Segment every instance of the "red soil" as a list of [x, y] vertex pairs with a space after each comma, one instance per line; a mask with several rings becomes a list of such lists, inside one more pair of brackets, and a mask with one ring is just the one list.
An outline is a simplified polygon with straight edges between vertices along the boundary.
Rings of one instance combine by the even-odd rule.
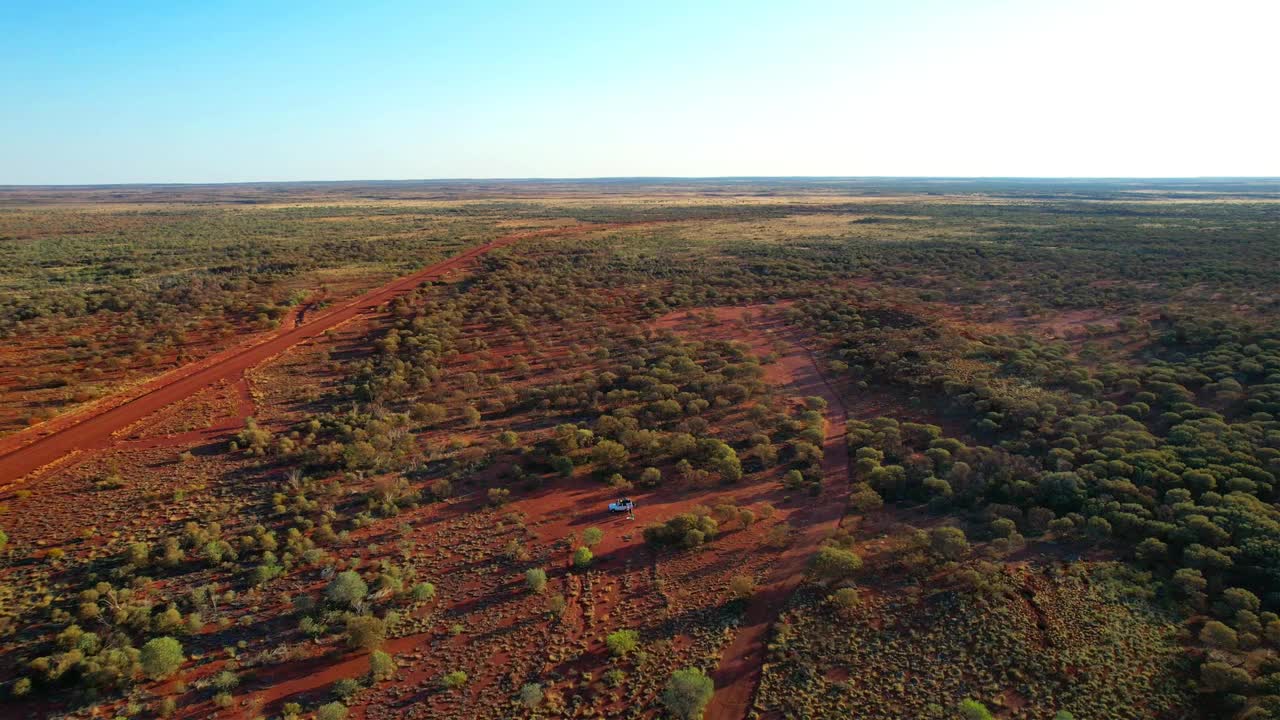
[[257, 337], [239, 346], [164, 374], [143, 385], [134, 393], [125, 393], [86, 411], [62, 416], [42, 425], [0, 440], [0, 482], [7, 483], [1, 489], [9, 489], [27, 476], [55, 463], [68, 455], [107, 446], [116, 432], [161, 409], [186, 398], [220, 381], [236, 379], [247, 370], [298, 344], [352, 319], [420, 286], [423, 282], [436, 279], [463, 267], [479, 256], [522, 239], [575, 234], [616, 227], [622, 224], [596, 224], [509, 234], [378, 288], [344, 305], [309, 319], [303, 324]]
[[[838, 393], [826, 383], [798, 334], [780, 316], [785, 304], [712, 309], [713, 321], [704, 321], [705, 311], [674, 313], [651, 324], [692, 337], [743, 341], [757, 355], [775, 354], [777, 361], [765, 366], [767, 380], [794, 397], [819, 396], [828, 401], [824, 492], [745, 530], [735, 525], [701, 554], [652, 559], [639, 532], [644, 524], [704, 505], [727, 503], [748, 508], [766, 502], [776, 506], [789, 505], [781, 488], [763, 492], [759, 483], [690, 490], [684, 487], [625, 491], [639, 503], [638, 521], [607, 513], [604, 506], [620, 492], [579, 476], [516, 497], [497, 514], [517, 513], [527, 518], [531, 548], [542, 548], [593, 525], [604, 531], [604, 540], [595, 547], [597, 580], [591, 599], [595, 620], [584, 618], [580, 574], [569, 572], [570, 551], [555, 550], [545, 565], [551, 577], [548, 593], [561, 592], [569, 602], [564, 615], [533, 638], [520, 621], [529, 611], [511, 611], [517, 604], [540, 603], [495, 585], [520, 582], [520, 578], [466, 579], [467, 557], [452, 555], [424, 575], [440, 584], [441, 597], [453, 598], [452, 610], [460, 604], [495, 602], [507, 612], [468, 611], [455, 617], [495, 637], [509, 632], [520, 640], [583, 647], [585, 655], [568, 666], [537, 660], [538, 675], [562, 673], [569, 667], [598, 674], [605, 669], [604, 629], [615, 627], [645, 628], [659, 615], [679, 616], [682, 608], [703, 607], [710, 598], [704, 591], [689, 596], [685, 581], [670, 582], [663, 607], [653, 583], [656, 575], [696, 576], [701, 586], [721, 588], [734, 573], [755, 576], [760, 583], [757, 597], [748, 605], [743, 622], [723, 650], [715, 678], [717, 692], [706, 718], [745, 718], [758, 683], [768, 631], [787, 600], [803, 580], [807, 560], [840, 522], [848, 475], [848, 460], [843, 434], [845, 415]], [[482, 696], [492, 700], [497, 675], [479, 673], [464, 695], [433, 693], [446, 658], [471, 671], [463, 652], [441, 647], [464, 639], [447, 637], [445, 615], [439, 615], [425, 631], [388, 641], [387, 648], [402, 663], [398, 680], [365, 695], [352, 709], [354, 718], [380, 718], [407, 710], [405, 703], [432, 703], [433, 712], [480, 713]], [[256, 698], [264, 708], [274, 708], [286, 701], [317, 697], [338, 678], [359, 676], [369, 668], [367, 655], [339, 651], [273, 668], [259, 680]], [[431, 505], [400, 517], [415, 528], [412, 538], [423, 546], [416, 556], [445, 541], [457, 543], [462, 536], [439, 528], [483, 510], [483, 494], [476, 489], [464, 500]], [[780, 551], [765, 550], [760, 544], [769, 527], [784, 521], [794, 529], [790, 546]], [[497, 646], [468, 630], [469, 641], [479, 642], [478, 652], [498, 652]], [[503, 656], [502, 664], [522, 667], [529, 661]], [[486, 541], [501, 548], [503, 537]], [[374, 538], [361, 536], [353, 542], [370, 542]]]

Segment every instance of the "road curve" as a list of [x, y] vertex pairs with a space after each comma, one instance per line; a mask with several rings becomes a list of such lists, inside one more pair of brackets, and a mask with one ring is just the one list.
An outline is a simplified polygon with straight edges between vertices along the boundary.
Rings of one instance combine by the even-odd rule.
[[[232, 378], [298, 344], [415, 289], [427, 281], [437, 279], [486, 253], [522, 239], [575, 234], [615, 227], [623, 224], [585, 224], [574, 226], [509, 234], [384, 285], [332, 310], [314, 316], [301, 325], [277, 331], [200, 361], [170, 371], [125, 394], [138, 393], [114, 404], [110, 401], [78, 413], [72, 413], [4, 439], [0, 447], [0, 491], [70, 454], [102, 448], [110, 444], [114, 433], [221, 380]], [[47, 433], [32, 441], [42, 431]]]

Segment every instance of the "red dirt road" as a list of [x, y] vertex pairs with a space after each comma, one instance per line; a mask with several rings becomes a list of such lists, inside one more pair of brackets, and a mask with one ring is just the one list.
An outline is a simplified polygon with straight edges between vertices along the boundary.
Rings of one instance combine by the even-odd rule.
[[[704, 720], [741, 720], [749, 716], [761, 675], [767, 634], [788, 600], [804, 580], [809, 559], [838, 527], [843, 516], [850, 483], [849, 455], [844, 432], [849, 416], [841, 394], [826, 380], [806, 342], [806, 337], [787, 323], [779, 313], [790, 304], [783, 302], [770, 305], [719, 307], [697, 312], [677, 311], [655, 322], [654, 327], [674, 330], [685, 334], [746, 342], [758, 356], [776, 352], [777, 362], [765, 366], [765, 380], [787, 390], [794, 397], [818, 396], [826, 401], [822, 492], [786, 519], [795, 528], [789, 545], [772, 564], [766, 582], [758, 588], [733, 639], [724, 647], [718, 666], [712, 674], [716, 692], [704, 715]], [[714, 318], [712, 326], [698, 318], [708, 313]]]
[[791, 543], [772, 566], [767, 583], [760, 587], [750, 603], [734, 638], [724, 649], [718, 666], [712, 675], [715, 686], [715, 694], [704, 715], [705, 720], [741, 720], [748, 716], [761, 675], [767, 634], [789, 598], [803, 581], [809, 559], [832, 532], [836, 530], [843, 515], [849, 486], [849, 456], [845, 436], [845, 427], [848, 417], [842, 398], [827, 382], [812, 355], [794, 333], [783, 330], [785, 351], [777, 363], [786, 367], [791, 377], [790, 390], [798, 395], [822, 397], [826, 402], [827, 431], [824, 443], [823, 476], [820, 495], [788, 519], [795, 529]]
[[113, 434], [173, 403], [180, 401], [221, 380], [230, 379], [296, 345], [415, 289], [426, 281], [437, 279], [484, 254], [522, 239], [576, 234], [620, 226], [625, 224], [586, 224], [566, 227], [509, 234], [382, 286], [342, 306], [310, 318], [303, 324], [271, 333], [187, 366], [175, 369], [113, 399], [82, 412], [69, 414], [6, 438], [0, 443], [0, 490], [10, 489], [13, 484], [69, 455], [101, 448], [111, 444]]

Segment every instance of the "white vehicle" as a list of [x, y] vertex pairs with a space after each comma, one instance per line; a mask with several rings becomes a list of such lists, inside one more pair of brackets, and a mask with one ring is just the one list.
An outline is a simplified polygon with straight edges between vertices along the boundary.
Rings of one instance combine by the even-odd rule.
[[622, 498], [614, 502], [611, 502], [608, 507], [609, 511], [614, 513], [621, 512], [632, 512], [634, 509], [634, 502], [627, 498]]

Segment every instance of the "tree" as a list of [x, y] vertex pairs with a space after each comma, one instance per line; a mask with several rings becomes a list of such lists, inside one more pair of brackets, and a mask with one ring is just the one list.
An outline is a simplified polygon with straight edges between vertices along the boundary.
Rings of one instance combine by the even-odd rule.
[[965, 699], [960, 704], [958, 708], [960, 716], [964, 720], [994, 720], [994, 716], [990, 712], [982, 703], [972, 699]]
[[1192, 568], [1179, 568], [1174, 574], [1172, 580], [1173, 585], [1181, 596], [1194, 606], [1200, 606], [1205, 602], [1206, 596], [1205, 592], [1208, 586], [1207, 581], [1199, 570]]
[[538, 568], [531, 568], [525, 572], [525, 580], [528, 587], [533, 593], [542, 593], [546, 587], [547, 581], [547, 575], [544, 569]]
[[991, 522], [990, 526], [993, 536], [999, 538], [1008, 538], [1017, 532], [1017, 526], [1011, 519], [1002, 517], [996, 519]]
[[947, 560], [953, 561], [958, 560], [968, 555], [970, 547], [965, 534], [961, 528], [946, 526], [936, 528], [930, 532], [930, 545], [935, 553]]
[[614, 657], [623, 657], [632, 652], [637, 648], [639, 641], [638, 633], [635, 630], [627, 629], [612, 632], [606, 638], [606, 645]]
[[1199, 639], [1206, 644], [1217, 648], [1230, 649], [1236, 648], [1238, 644], [1238, 637], [1236, 631], [1220, 621], [1210, 620], [1204, 625], [1199, 634]]
[[1085, 528], [1086, 535], [1092, 540], [1098, 542], [1102, 541], [1110, 537], [1112, 532], [1112, 527], [1110, 522], [1105, 518], [1098, 516], [1093, 516], [1088, 519]]
[[856, 553], [829, 545], [820, 548], [817, 554], [810, 560], [810, 570], [818, 579], [832, 582], [836, 582], [848, 578], [862, 568], [862, 560]]
[[595, 527], [591, 527], [584, 531], [582, 537], [584, 544], [590, 547], [597, 545], [603, 538], [603, 532], [599, 529]]
[[1165, 543], [1156, 538], [1146, 538], [1135, 547], [1135, 557], [1141, 562], [1149, 564], [1154, 564], [1162, 562], [1167, 559], [1168, 553], [1168, 548]]
[[1261, 603], [1260, 599], [1253, 593], [1245, 589], [1232, 587], [1224, 590], [1222, 594], [1222, 599], [1232, 610], [1246, 610], [1252, 612], [1256, 612], [1260, 609]]
[[1208, 662], [1201, 666], [1200, 671], [1201, 685], [1212, 692], [1232, 692], [1248, 686], [1250, 682], [1250, 676], [1244, 669], [1228, 665], [1222, 662]]
[[437, 425], [443, 421], [447, 416], [447, 412], [445, 408], [439, 404], [425, 403], [420, 403], [413, 405], [410, 411], [411, 417], [423, 423], [429, 427]]
[[714, 691], [713, 680], [700, 669], [690, 667], [673, 672], [661, 696], [662, 702], [667, 709], [680, 720], [698, 720], [702, 718], [704, 709], [711, 699]]
[[560, 455], [552, 457], [550, 461], [553, 470], [564, 477], [568, 477], [572, 475], [575, 467], [572, 459], [566, 456]]
[[1038, 493], [1041, 503], [1059, 513], [1063, 513], [1078, 510], [1086, 497], [1085, 482], [1076, 472], [1052, 472], [1044, 475], [1041, 479], [1038, 486]]
[[557, 445], [562, 453], [569, 453], [578, 448], [578, 428], [574, 424], [565, 424], [557, 425], [554, 430]]
[[619, 472], [626, 468], [629, 458], [629, 454], [626, 448], [619, 443], [611, 440], [601, 440], [591, 451], [591, 458], [600, 470], [607, 472]]
[[583, 546], [578, 548], [573, 555], [573, 562], [576, 568], [587, 568], [591, 563], [594, 557], [592, 551], [587, 547]]
[[713, 518], [704, 514], [684, 513], [668, 519], [665, 523], [646, 527], [642, 532], [647, 543], [655, 546], [676, 545], [686, 548], [693, 548], [714, 537], [718, 531], [718, 525]]
[[655, 467], [647, 467], [642, 470], [639, 479], [639, 483], [641, 487], [648, 488], [655, 488], [661, 483], [662, 477], [661, 471]]
[[161, 679], [169, 676], [176, 672], [185, 660], [181, 644], [174, 638], [165, 636], [151, 639], [141, 648], [139, 659], [143, 672], [152, 679]]
[[368, 588], [365, 582], [357, 572], [350, 570], [338, 574], [327, 586], [325, 592], [327, 598], [333, 602], [354, 607], [367, 596]]

